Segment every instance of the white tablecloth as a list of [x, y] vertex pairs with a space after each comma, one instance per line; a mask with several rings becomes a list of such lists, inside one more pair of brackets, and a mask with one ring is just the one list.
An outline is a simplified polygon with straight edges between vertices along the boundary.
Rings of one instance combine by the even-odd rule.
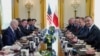
[[0, 55], [1, 56], [14, 56], [14, 54], [9, 54], [7, 55]]

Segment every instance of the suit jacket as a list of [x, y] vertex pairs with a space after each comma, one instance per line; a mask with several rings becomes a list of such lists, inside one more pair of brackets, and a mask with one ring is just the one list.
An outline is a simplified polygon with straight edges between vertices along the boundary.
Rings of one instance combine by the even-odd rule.
[[89, 29], [85, 26], [83, 27], [81, 27], [76, 36], [80, 39], [82, 39], [86, 38], [89, 32]]
[[25, 35], [20, 29], [21, 28], [17, 28], [17, 30], [15, 30], [18, 41], [22, 36], [26, 36]]
[[22, 26], [21, 24], [19, 27], [22, 33], [26, 36], [30, 34], [31, 33], [33, 33], [27, 29], [27, 28]]
[[0, 35], [0, 51], [2, 49], [3, 45], [2, 39]]
[[86, 42], [96, 48], [99, 48], [100, 50], [100, 32], [99, 28], [95, 25], [93, 25], [93, 26], [89, 32], [85, 40]]
[[77, 25], [70, 25], [66, 28], [69, 30], [75, 35], [77, 35], [80, 29], [81, 28]]
[[33, 31], [38, 27], [36, 27], [33, 25], [29, 25], [28, 29], [29, 31]]
[[3, 38], [2, 38], [4, 46], [5, 45], [10, 45], [14, 44], [14, 41], [15, 43], [17, 36], [16, 38], [16, 33], [12, 31], [10, 27], [8, 27], [3, 34]]
[[69, 24], [66, 28], [72, 32], [74, 32], [75, 26], [70, 24]]

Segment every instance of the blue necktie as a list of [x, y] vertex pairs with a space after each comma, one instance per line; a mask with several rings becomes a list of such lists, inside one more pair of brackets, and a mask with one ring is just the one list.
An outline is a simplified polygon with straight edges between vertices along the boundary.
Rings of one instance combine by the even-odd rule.
[[15, 31], [13, 32], [14, 36], [14, 42], [16, 39], [16, 35]]

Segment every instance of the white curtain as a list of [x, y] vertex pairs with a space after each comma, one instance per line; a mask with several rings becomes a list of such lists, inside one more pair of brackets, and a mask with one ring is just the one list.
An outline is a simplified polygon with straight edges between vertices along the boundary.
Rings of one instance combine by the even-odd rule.
[[99, 0], [95, 0], [95, 1], [94, 5], [95, 4], [94, 8], [95, 6], [94, 11], [94, 22], [99, 28], [100, 30], [100, 4]]
[[2, 9], [1, 13], [2, 19], [2, 29], [6, 29], [9, 25], [12, 19], [12, 0], [1, 0], [1, 5]]

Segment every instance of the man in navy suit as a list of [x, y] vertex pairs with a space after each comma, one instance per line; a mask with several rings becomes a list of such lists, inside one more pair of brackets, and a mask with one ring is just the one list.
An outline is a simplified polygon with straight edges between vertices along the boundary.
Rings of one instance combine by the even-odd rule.
[[28, 22], [31, 22], [27, 24], [29, 24], [29, 26], [28, 30], [32, 31], [32, 32], [36, 29], [37, 29], [36, 25], [35, 27], [36, 19], [28, 19]]
[[79, 21], [80, 23], [80, 28], [77, 34], [76, 35], [79, 39], [83, 39], [87, 36], [88, 32], [89, 32], [88, 27], [85, 26], [85, 22], [84, 18], [80, 17]]
[[100, 50], [100, 31], [98, 27], [94, 24], [92, 17], [88, 16], [86, 16], [85, 19], [86, 26], [89, 28], [89, 32], [85, 40], [88, 44], [93, 45], [91, 46], [96, 48], [94, 49], [97, 49], [99, 52]]
[[14, 43], [16, 40], [17, 39], [15, 31], [18, 27], [18, 21], [16, 20], [12, 20], [9, 27], [7, 28], [3, 34], [3, 38], [2, 38], [4, 46], [5, 45], [10, 45], [14, 44]]
[[15, 30], [17, 36], [17, 40], [18, 40], [22, 37], [26, 35], [21, 31], [21, 30], [18, 26], [17, 30]]
[[34, 28], [32, 24], [32, 19], [28, 19], [27, 22], [28, 22], [27, 29], [32, 32], [33, 32]]
[[21, 19], [20, 18], [16, 18], [16, 20], [17, 20], [19, 24], [17, 30], [15, 30], [17, 37], [18, 41], [21, 37], [25, 36], [25, 35], [21, 30], [19, 26], [21, 25]]
[[75, 19], [74, 26], [72, 33], [75, 35], [79, 32], [80, 26], [80, 22], [79, 21], [80, 17], [76, 17]]
[[27, 24], [28, 26], [27, 21], [28, 20], [24, 19], [21, 21], [21, 23], [19, 27], [21, 31], [24, 35], [25, 36], [26, 36], [32, 33], [32, 32], [27, 29]]

